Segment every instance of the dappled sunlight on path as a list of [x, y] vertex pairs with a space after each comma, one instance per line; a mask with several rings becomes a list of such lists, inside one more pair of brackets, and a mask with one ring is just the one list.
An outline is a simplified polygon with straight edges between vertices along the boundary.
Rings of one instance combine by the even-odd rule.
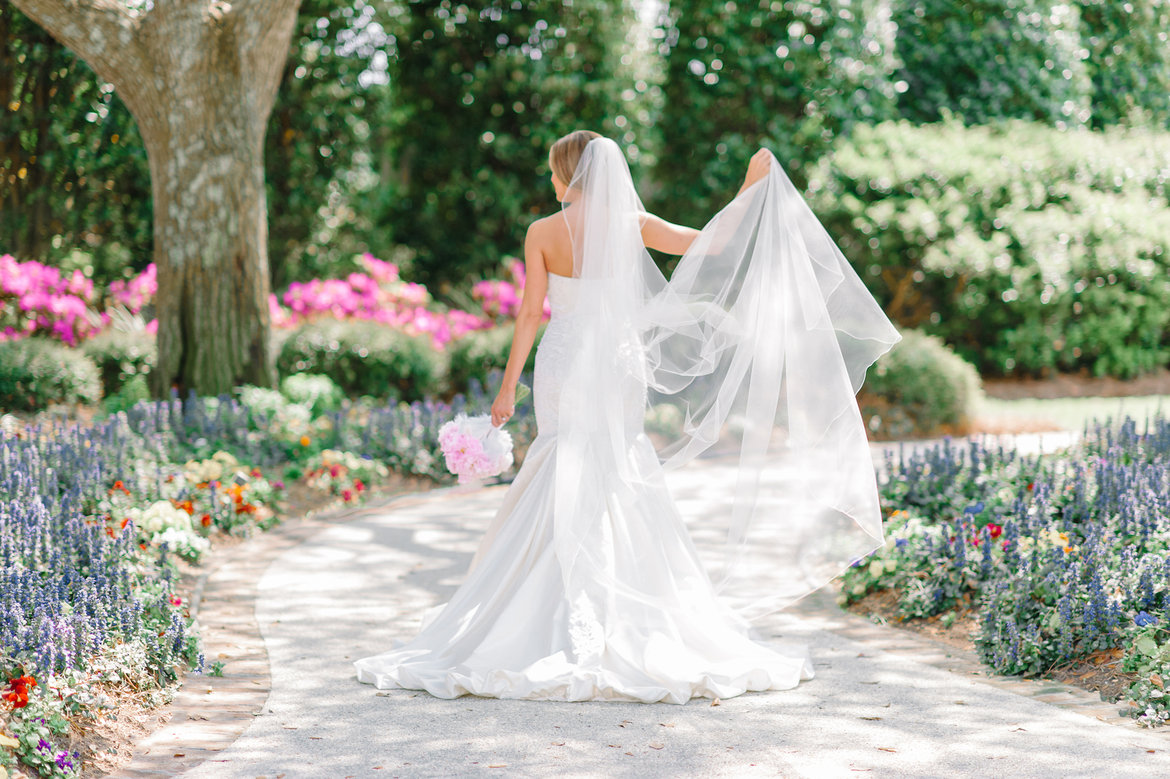
[[[462, 579], [479, 538], [502, 497], [503, 487], [468, 493], [446, 491], [369, 508], [351, 522], [327, 528], [275, 559], [259, 583], [256, 615], [268, 648], [274, 690], [259, 716], [233, 746], [184, 776], [188, 777], [459, 776], [852, 776], [861, 771], [873, 776], [1011, 775], [1016, 776], [1126, 776], [1170, 773], [1170, 736], [1112, 725], [988, 685], [966, 673], [955, 673], [899, 652], [887, 652], [843, 636], [840, 628], [850, 619], [818, 596], [761, 624], [764, 635], [810, 643], [818, 677], [790, 691], [743, 695], [714, 706], [702, 698], [688, 704], [560, 703], [463, 698], [445, 701], [412, 691], [379, 691], [355, 681], [351, 661], [383, 651], [416, 632], [426, 609], [445, 601]], [[684, 501], [708, 480], [699, 469], [679, 475], [675, 485]]]

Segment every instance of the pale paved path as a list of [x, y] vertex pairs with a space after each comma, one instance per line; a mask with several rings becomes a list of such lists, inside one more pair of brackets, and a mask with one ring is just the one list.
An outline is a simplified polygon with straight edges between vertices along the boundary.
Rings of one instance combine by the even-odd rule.
[[[939, 650], [938, 646], [839, 612], [824, 598], [812, 598], [761, 626], [766, 634], [810, 643], [818, 677], [790, 691], [740, 696], [713, 707], [701, 699], [684, 706], [607, 703], [558, 703], [475, 699], [440, 700], [421, 693], [377, 690], [354, 681], [350, 660], [383, 651], [393, 639], [412, 636], [424, 609], [447, 598], [461, 579], [479, 536], [500, 500], [502, 487], [467, 494], [445, 491], [369, 509], [352, 521], [323, 529], [277, 556], [259, 580], [256, 615], [271, 664], [272, 692], [259, 714], [233, 745], [183, 776], [202, 777], [579, 776], [869, 776], [1170, 776], [1170, 735], [1107, 722], [1040, 699], [1063, 700], [1067, 693], [1028, 682], [986, 682], [969, 659]], [[702, 480], [693, 471], [675, 484], [681, 500], [695, 499]], [[1108, 716], [1109, 707], [1089, 708], [1091, 713]]]

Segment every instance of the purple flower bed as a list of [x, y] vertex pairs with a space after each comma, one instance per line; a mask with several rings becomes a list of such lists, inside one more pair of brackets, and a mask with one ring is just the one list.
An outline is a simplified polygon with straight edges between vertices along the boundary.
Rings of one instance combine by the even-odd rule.
[[1059, 455], [1022, 457], [1012, 450], [972, 442], [962, 448], [949, 441], [910, 457], [889, 458], [881, 488], [890, 542], [877, 554], [851, 568], [843, 579], [843, 599], [850, 603], [876, 590], [893, 589], [903, 618], [923, 618], [971, 608], [978, 610], [980, 628], [975, 642], [984, 661], [999, 673], [1041, 675], [1057, 667], [1117, 649], [1127, 653], [1126, 668], [1138, 677], [1130, 692], [1131, 712], [1145, 725], [1159, 725], [1170, 719], [1170, 709], [1162, 692], [1162, 674], [1170, 672], [1170, 509], [1170, 422], [1161, 418], [1146, 423], [1142, 429], [1130, 418], [1116, 428], [1098, 422], [1086, 429], [1081, 445]]
[[[293, 401], [272, 390], [247, 389], [240, 396], [145, 402], [88, 426], [50, 424], [0, 432], [0, 695], [0, 766], [4, 765], [7, 732], [15, 735], [19, 760], [49, 776], [70, 776], [82, 763], [67, 753], [68, 770], [50, 773], [70, 728], [62, 712], [90, 709], [99, 696], [98, 667], [117, 667], [119, 678], [164, 689], [184, 668], [201, 666], [197, 639], [176, 588], [176, 557], [199, 553], [199, 537], [172, 535], [176, 521], [189, 533], [234, 532], [247, 520], [262, 528], [273, 488], [257, 468], [284, 468], [294, 478], [310, 463], [349, 461], [351, 474], [397, 472], [448, 480], [439, 452], [438, 429], [459, 412], [484, 413], [491, 401], [478, 384], [449, 403], [431, 400], [408, 404], [341, 401], [341, 406], [312, 415], [313, 400]], [[535, 432], [530, 402], [520, 406], [513, 431], [521, 447]], [[359, 499], [369, 485], [359, 480], [335, 490], [346, 500]], [[41, 737], [50, 745], [44, 750], [34, 745]]]

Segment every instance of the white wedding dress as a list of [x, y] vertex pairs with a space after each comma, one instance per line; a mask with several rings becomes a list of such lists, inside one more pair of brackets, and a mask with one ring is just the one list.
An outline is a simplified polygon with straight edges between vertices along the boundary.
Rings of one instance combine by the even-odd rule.
[[[493, 697], [575, 701], [600, 699], [684, 703], [692, 697], [730, 697], [747, 691], [791, 688], [814, 674], [807, 653], [787, 654], [751, 638], [749, 625], [719, 600], [660, 477], [658, 457], [646, 436], [637, 437], [628, 455], [635, 468], [645, 472], [647, 485], [639, 495], [614, 488], [607, 501], [608, 549], [612, 577], [647, 595], [646, 600], [611, 591], [606, 580], [585, 581], [579, 590], [567, 593], [553, 540], [559, 400], [579, 322], [574, 315], [575, 296], [582, 280], [549, 274], [548, 296], [553, 313], [536, 355], [533, 393], [539, 432], [480, 547], [465, 583], [413, 641], [393, 651], [356, 662], [359, 680], [384, 688], [422, 689], [442, 699], [467, 694]], [[664, 611], [662, 601], [675, 605]]]
[[[738, 607], [753, 604], [772, 609], [827, 581], [847, 564], [883, 543], [872, 462], [854, 395], [869, 364], [898, 340], [896, 333], [775, 162], [765, 182], [749, 189], [706, 226], [667, 284], [643, 249], [636, 215], [642, 212], [622, 154], [614, 142], [599, 138], [587, 146], [566, 198], [565, 216], [574, 240], [574, 278], [549, 274], [548, 297], [553, 313], [537, 351], [533, 392], [539, 431], [480, 546], [465, 581], [446, 605], [430, 611], [418, 636], [393, 650], [355, 662], [358, 680], [384, 688], [420, 689], [445, 699], [465, 695], [546, 700], [615, 700], [684, 703], [694, 697], [731, 697], [745, 692], [792, 688], [814, 674], [807, 650], [776, 647], [759, 639]], [[663, 471], [713, 449], [732, 452], [737, 477], [726, 495], [711, 495], [716, 511], [684, 521], [666, 488]], [[643, 429], [646, 410], [666, 401], [678, 422], [674, 443], [657, 451]], [[689, 533], [713, 530], [726, 539], [715, 558], [701, 556]]]

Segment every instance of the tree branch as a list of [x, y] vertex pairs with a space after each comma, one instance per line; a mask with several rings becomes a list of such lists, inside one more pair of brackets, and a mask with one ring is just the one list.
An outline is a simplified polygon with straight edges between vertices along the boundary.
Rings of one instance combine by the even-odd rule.
[[119, 76], [127, 69], [136, 70], [140, 65], [140, 58], [133, 44], [139, 16], [117, 0], [12, 0], [13, 4], [59, 41], [88, 63], [99, 77], [119, 87]]
[[243, 49], [242, 58], [252, 76], [250, 80], [257, 108], [266, 114], [273, 106], [287, 59], [288, 50], [302, 0], [235, 0], [230, 3], [231, 13], [237, 14]]

